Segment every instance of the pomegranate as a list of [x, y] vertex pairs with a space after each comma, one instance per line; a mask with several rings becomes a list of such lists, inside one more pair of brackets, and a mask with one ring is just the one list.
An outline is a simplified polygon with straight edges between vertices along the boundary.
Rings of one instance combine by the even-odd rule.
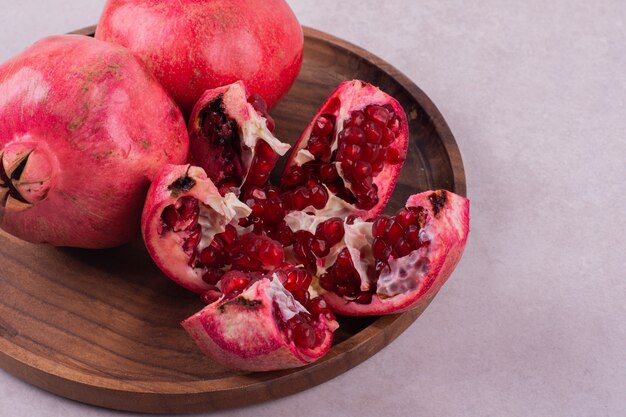
[[301, 27], [292, 11], [284, 0], [218, 0], [214, 1], [186, 0], [171, 1], [149, 0], [109, 0], [104, 7], [96, 32], [95, 38], [124, 45], [143, 61], [179, 105], [186, 117], [205, 90], [243, 80], [252, 93], [259, 93], [271, 107], [290, 89], [301, 67], [303, 50], [303, 35]]
[[353, 214], [366, 219], [381, 213], [390, 197], [406, 155], [408, 144], [408, 123], [403, 109], [397, 101], [374, 86], [359, 80], [343, 82], [328, 98], [305, 130], [292, 150], [281, 179], [283, 188], [290, 191], [288, 201], [292, 210], [309, 210], [320, 216], [345, 216]]
[[231, 368], [248, 371], [263, 371], [284, 369], [302, 366], [312, 362], [325, 355], [332, 345], [333, 335], [338, 325], [333, 315], [325, 304], [324, 300], [318, 297], [306, 303], [308, 309], [286, 289], [287, 285], [296, 285], [294, 280], [289, 281], [285, 272], [278, 269], [276, 274], [259, 276], [235, 271], [228, 272], [222, 279], [223, 294], [204, 309], [182, 322], [183, 327], [188, 331], [201, 350], [216, 361]]
[[46, 37], [0, 67], [0, 226], [9, 233], [32, 242], [47, 242], [54, 245], [93, 248], [113, 247], [127, 242], [137, 235], [142, 204], [150, 181], [164, 163], [184, 163], [188, 152], [188, 138], [182, 114], [160, 85], [128, 51], [121, 47], [78, 35]]
[[238, 193], [240, 188], [245, 185], [263, 186], [268, 182], [269, 176], [279, 157], [285, 154], [291, 146], [281, 142], [272, 135], [271, 131], [274, 127], [274, 122], [267, 112], [266, 104], [259, 95], [248, 96], [245, 85], [240, 81], [233, 84], [206, 91], [194, 108], [189, 122], [190, 144], [190, 163], [204, 169], [208, 176], [224, 195], [228, 191]]
[[343, 221], [338, 218], [319, 218], [300, 212], [289, 213], [285, 219], [292, 229], [296, 230], [293, 254], [295, 260], [308, 266], [319, 278], [320, 291], [332, 311], [341, 314], [356, 316], [396, 313], [415, 308], [433, 296], [449, 277], [462, 255], [469, 230], [469, 200], [445, 190], [425, 192], [411, 196], [404, 207], [393, 216], [382, 215], [368, 221], [352, 218]]

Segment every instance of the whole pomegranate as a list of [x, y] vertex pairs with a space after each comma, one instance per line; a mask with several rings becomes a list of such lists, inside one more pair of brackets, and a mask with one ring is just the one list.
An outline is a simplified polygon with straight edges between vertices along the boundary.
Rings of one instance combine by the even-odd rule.
[[44, 38], [0, 67], [0, 226], [9, 233], [32, 242], [47, 242], [54, 245], [93, 248], [113, 247], [128, 242], [137, 234], [143, 201], [151, 180], [164, 163], [182, 163], [187, 157], [189, 142], [183, 118], [175, 104], [150, 73], [124, 48], [83, 36], [66, 35]]
[[271, 107], [290, 89], [301, 67], [303, 50], [303, 35], [301, 27], [285, 0], [179, 0], [175, 1], [151, 0], [109, 0], [105, 6], [96, 31], [96, 38], [120, 44], [128, 48], [141, 59], [163, 85], [178, 104], [187, 117], [204, 91], [241, 80], [245, 82], [251, 93], [259, 93]]

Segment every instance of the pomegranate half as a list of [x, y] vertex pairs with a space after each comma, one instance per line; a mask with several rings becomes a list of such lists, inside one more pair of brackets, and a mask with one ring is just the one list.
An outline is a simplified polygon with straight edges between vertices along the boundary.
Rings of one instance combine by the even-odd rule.
[[125, 46], [143, 61], [179, 105], [185, 116], [189, 116], [194, 106], [204, 91], [241, 80], [245, 82], [251, 93], [259, 93], [271, 107], [290, 89], [301, 67], [304, 41], [302, 29], [288, 4], [283, 0], [181, 0], [173, 1], [151, 0], [109, 0], [105, 5], [96, 32], [96, 38]]
[[240, 370], [253, 371], [263, 371], [284, 369], [302, 366], [317, 360], [326, 354], [332, 345], [333, 335], [338, 325], [333, 315], [327, 308], [323, 300], [318, 297], [307, 304], [307, 308], [299, 301], [283, 286], [283, 282], [277, 273], [270, 275], [249, 277], [238, 271], [231, 271], [224, 276], [222, 286], [226, 293], [199, 312], [182, 322], [183, 327], [188, 331], [201, 350], [211, 358], [228, 367]]
[[[292, 149], [281, 179], [283, 189], [291, 190], [291, 209], [301, 211], [325, 194], [328, 204], [318, 204], [321, 208], [314, 206], [316, 215], [327, 216], [345, 216], [353, 214], [363, 218], [373, 217], [381, 213], [390, 197], [405, 159], [408, 146], [408, 124], [404, 110], [398, 101], [371, 84], [358, 80], [341, 83], [321, 107]], [[318, 191], [319, 198], [313, 197], [311, 190], [317, 186], [328, 191]]]
[[434, 295], [446, 281], [456, 266], [463, 252], [469, 231], [469, 200], [444, 190], [422, 192], [411, 196], [404, 207], [393, 216], [382, 215], [368, 221], [349, 219], [342, 222], [339, 218], [318, 218], [299, 212], [288, 213], [285, 220], [295, 232], [294, 259], [287, 258], [290, 262], [306, 264], [319, 278], [320, 293], [334, 312], [345, 315], [358, 316], [396, 313], [416, 308]]
[[65, 35], [45, 38], [0, 66], [0, 226], [9, 233], [32, 242], [47, 242], [54, 245], [93, 248], [113, 247], [128, 242], [137, 235], [143, 201], [150, 182], [162, 165], [168, 163], [183, 163], [187, 157], [189, 143], [184, 121], [179, 110], [160, 85], [126, 49], [84, 36]]

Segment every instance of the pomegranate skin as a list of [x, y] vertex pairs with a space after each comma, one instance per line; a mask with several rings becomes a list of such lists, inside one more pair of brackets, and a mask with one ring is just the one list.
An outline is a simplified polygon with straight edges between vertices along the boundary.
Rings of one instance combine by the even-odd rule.
[[47, 242], [53, 245], [92, 248], [114, 247], [128, 242], [138, 234], [143, 201], [151, 180], [162, 164], [181, 163], [187, 158], [189, 142], [182, 114], [151, 74], [124, 48], [79, 35], [46, 37], [0, 67], [0, 205], [0, 226], [6, 231], [22, 239], [33, 242]]
[[[423, 229], [430, 241], [428, 247], [418, 249], [406, 257], [406, 262], [390, 266], [393, 273], [397, 275], [401, 264], [408, 278], [399, 283], [409, 289], [394, 295], [380, 293], [382, 276], [379, 280], [379, 287], [370, 304], [361, 304], [322, 289], [321, 294], [331, 310], [336, 313], [353, 316], [365, 316], [398, 313], [418, 308], [428, 302], [439, 290], [449, 278], [462, 256], [469, 232], [469, 200], [445, 190], [425, 192], [413, 195], [406, 201], [406, 207], [422, 207], [426, 209], [429, 217]], [[388, 279], [386, 287], [393, 289], [392, 281]]]
[[280, 330], [277, 317], [282, 313], [275, 311], [277, 300], [286, 299], [293, 301], [281, 286], [277, 289], [270, 279], [265, 278], [253, 284], [240, 295], [232, 299], [222, 298], [182, 322], [182, 326], [186, 329], [203, 353], [226, 367], [247, 371], [265, 371], [285, 369], [303, 366], [320, 358], [326, 354], [332, 345], [333, 333], [338, 327], [337, 322], [320, 314], [316, 326], [325, 336], [322, 343], [312, 349], [306, 349], [298, 346], [291, 340], [287, 340]]
[[245, 82], [251, 93], [259, 93], [271, 107], [290, 89], [301, 67], [304, 40], [302, 29], [292, 11], [284, 0], [221, 0], [217, 1], [193, 0], [164, 1], [160, 0], [109, 0], [104, 7], [96, 32], [96, 38], [120, 44], [131, 50], [153, 73], [179, 105], [185, 116], [189, 116], [194, 106], [204, 91], [241, 80]]

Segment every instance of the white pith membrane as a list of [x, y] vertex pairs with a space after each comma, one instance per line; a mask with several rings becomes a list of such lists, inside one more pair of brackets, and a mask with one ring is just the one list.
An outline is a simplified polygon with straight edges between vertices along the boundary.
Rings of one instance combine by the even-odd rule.
[[[246, 183], [245, 182], [256, 151], [256, 145], [259, 139], [263, 140], [280, 156], [284, 156], [290, 148], [290, 145], [282, 142], [273, 135], [267, 127], [266, 118], [262, 117], [247, 100], [246, 91], [241, 82], [238, 82], [226, 87], [222, 95], [223, 111], [228, 118], [235, 120], [238, 130], [239, 137], [241, 141], [241, 159], [244, 170], [244, 175], [242, 179], [242, 184]], [[207, 106], [214, 100], [207, 102]]]
[[[297, 301], [289, 291], [285, 289], [276, 274], [274, 273], [269, 285], [266, 290], [267, 296], [273, 300], [279, 308], [282, 317], [284, 321], [288, 321], [298, 314], [301, 313], [309, 313], [301, 303]], [[252, 284], [257, 286], [257, 283]]]
[[[339, 97], [341, 104], [336, 115], [335, 124], [331, 145], [331, 154], [338, 149], [339, 143], [338, 137], [340, 132], [343, 131], [344, 123], [350, 118], [350, 114], [355, 111], [362, 110], [369, 105], [382, 105], [387, 102], [388, 96], [378, 88], [364, 83], [358, 80], [352, 81], [353, 87], [342, 91]], [[320, 183], [326, 190], [329, 196], [329, 201], [323, 209], [316, 209], [310, 206], [305, 209], [307, 212], [311, 212], [318, 216], [339, 217], [344, 217], [350, 214], [359, 215], [367, 213], [367, 210], [362, 210], [338, 197], [331, 193], [325, 185]], [[297, 166], [301, 166], [310, 161], [315, 160], [315, 157], [306, 149], [306, 145], [311, 136], [314, 127], [310, 125], [305, 132], [305, 140], [302, 141], [302, 148], [298, 150], [293, 160]], [[353, 193], [351, 182], [347, 179], [343, 171], [339, 162], [332, 162], [336, 168], [339, 176], [345, 184], [346, 189]], [[373, 95], [368, 95], [368, 103], [363, 103], [359, 102], [362, 98], [363, 90], [374, 91]], [[316, 119], [320, 116], [326, 114], [331, 114], [325, 107], [317, 113]], [[386, 170], [384, 169], [376, 176], [372, 178], [373, 182], [378, 185], [378, 181], [374, 181]]]
[[199, 201], [199, 213], [198, 224], [202, 227], [201, 239], [197, 247], [198, 252], [200, 252], [209, 245], [216, 235], [225, 231], [228, 224], [237, 224], [239, 219], [247, 217], [252, 212], [251, 209], [237, 198], [234, 193], [228, 193], [223, 197], [216, 195], [208, 196], [204, 201]]

